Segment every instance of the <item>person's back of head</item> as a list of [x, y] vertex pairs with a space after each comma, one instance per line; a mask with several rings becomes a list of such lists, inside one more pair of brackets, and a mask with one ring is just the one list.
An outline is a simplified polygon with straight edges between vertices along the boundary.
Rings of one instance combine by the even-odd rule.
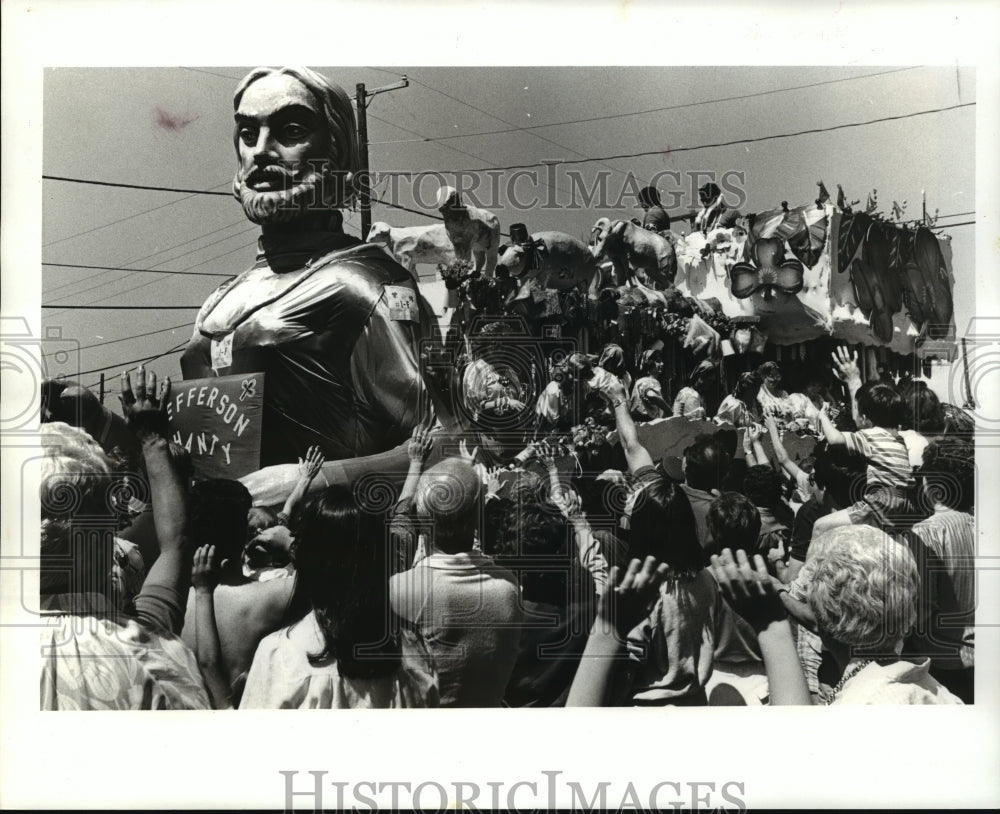
[[844, 446], [830, 446], [824, 441], [820, 441], [813, 450], [814, 464], [813, 478], [817, 486], [824, 490], [824, 496], [838, 509], [846, 508], [861, 499], [867, 482], [867, 464], [863, 457], [851, 454]]
[[779, 508], [782, 504], [782, 477], [768, 464], [759, 464], [748, 468], [744, 477], [743, 488], [743, 493], [755, 506], [772, 510]]
[[[93, 591], [110, 597], [112, 592], [110, 577], [116, 519], [111, 502], [120, 479], [112, 472], [112, 463], [94, 439], [85, 431], [62, 422], [42, 423], [39, 430], [43, 452], [39, 495], [41, 507], [40, 588], [42, 595]], [[84, 533], [76, 534], [75, 527]]]
[[755, 400], [760, 387], [761, 380], [755, 371], [741, 373], [737, 380], [733, 390], [733, 396], [737, 398], [746, 404], [752, 404]]
[[735, 458], [738, 444], [739, 434], [735, 428], [726, 428], [717, 430], [714, 434], [725, 452], [731, 459]]
[[334, 486], [317, 494], [307, 502], [295, 517], [293, 556], [296, 568], [297, 589], [302, 591], [314, 612], [325, 643], [321, 651], [309, 655], [310, 662], [317, 666], [335, 659], [341, 675], [354, 678], [383, 676], [391, 673], [399, 665], [399, 643], [391, 635], [389, 623], [387, 551], [378, 532], [384, 533], [383, 517], [361, 513], [353, 493], [343, 486]]
[[277, 526], [279, 521], [276, 513], [270, 507], [252, 507], [248, 513], [247, 520], [247, 538], [252, 539], [258, 532]]
[[810, 588], [808, 602], [820, 634], [840, 644], [863, 650], [875, 655], [891, 655], [897, 651], [916, 621], [919, 578], [917, 566], [909, 548], [872, 526], [854, 525], [833, 529], [812, 542], [808, 564], [810, 571]]
[[645, 208], [650, 208], [654, 206], [659, 206], [661, 202], [658, 190], [653, 186], [648, 186], [639, 190], [638, 197], [641, 206]]
[[247, 528], [248, 514], [252, 506], [252, 495], [240, 481], [220, 478], [203, 480], [194, 485], [189, 494], [188, 507], [188, 534], [193, 546], [215, 545], [217, 559], [227, 576], [233, 576], [240, 571], [242, 560], [241, 556], [247, 540]]
[[683, 453], [685, 482], [689, 487], [703, 491], [718, 489], [731, 463], [731, 457], [725, 450], [720, 440], [712, 435], [705, 434], [697, 436], [695, 440]]
[[684, 490], [666, 478], [659, 478], [645, 486], [637, 497], [631, 510], [628, 534], [628, 559], [638, 558], [643, 561], [648, 555], [668, 564], [675, 575], [691, 576], [706, 565], [706, 557], [699, 543], [694, 513]]
[[455, 458], [447, 458], [424, 472], [417, 485], [414, 500], [417, 515], [431, 522], [431, 542], [434, 548], [444, 553], [453, 554], [472, 551], [480, 517], [482, 482], [469, 462]]
[[909, 380], [907, 388], [900, 391], [906, 405], [906, 412], [904, 424], [907, 428], [925, 434], [938, 434], [944, 430], [944, 412], [940, 401], [936, 394], [928, 386], [926, 382], [918, 380]]
[[604, 347], [598, 361], [598, 366], [606, 370], [610, 373], [620, 378], [626, 373], [625, 357], [624, 352], [620, 345], [613, 343], [607, 343]]
[[501, 565], [519, 574], [522, 594], [525, 599], [565, 607], [569, 599], [567, 576], [575, 572], [566, 522], [553, 506], [539, 503], [526, 503], [511, 511], [501, 521], [493, 549], [488, 552]]
[[924, 450], [923, 461], [918, 473], [923, 483], [923, 490], [928, 509], [932, 510], [938, 505], [969, 513], [973, 512], [975, 493], [975, 449], [973, 444], [961, 438], [946, 438], [932, 440]]
[[734, 551], [743, 549], [750, 558], [758, 551], [761, 522], [760, 514], [754, 504], [745, 496], [737, 492], [724, 492], [710, 504], [707, 519], [707, 526], [712, 539], [715, 553], [720, 553], [722, 549], [729, 548]]
[[902, 397], [896, 387], [888, 382], [874, 381], [863, 384], [856, 394], [858, 413], [876, 427], [893, 430], [905, 423], [907, 416], [907, 407]]

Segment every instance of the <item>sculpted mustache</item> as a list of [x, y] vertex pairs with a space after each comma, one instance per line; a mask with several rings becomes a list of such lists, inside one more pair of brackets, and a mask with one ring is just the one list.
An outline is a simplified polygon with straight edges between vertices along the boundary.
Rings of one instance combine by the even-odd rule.
[[251, 185], [263, 180], [274, 180], [278, 179], [290, 181], [294, 181], [297, 173], [294, 171], [279, 165], [268, 165], [270, 166], [254, 168], [246, 177], [246, 183]]
[[269, 165], [252, 169], [244, 179], [246, 183], [251, 185], [263, 180], [284, 180], [294, 183], [322, 177], [325, 173], [325, 166], [306, 163], [296, 168], [290, 168], [280, 165]]

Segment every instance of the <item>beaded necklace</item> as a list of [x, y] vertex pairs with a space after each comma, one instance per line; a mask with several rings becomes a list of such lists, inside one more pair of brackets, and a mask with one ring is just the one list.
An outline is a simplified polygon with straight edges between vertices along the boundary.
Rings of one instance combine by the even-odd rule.
[[859, 662], [852, 668], [846, 671], [840, 680], [827, 697], [825, 703], [831, 705], [836, 697], [848, 681], [874, 661], [874, 659], [866, 659]]
[[840, 680], [837, 684], [826, 697], [825, 704], [830, 705], [846, 684], [852, 678], [872, 663], [887, 664], [893, 663], [896, 659], [891, 657], [873, 658], [864, 659], [856, 663], [853, 667], [846, 671]]

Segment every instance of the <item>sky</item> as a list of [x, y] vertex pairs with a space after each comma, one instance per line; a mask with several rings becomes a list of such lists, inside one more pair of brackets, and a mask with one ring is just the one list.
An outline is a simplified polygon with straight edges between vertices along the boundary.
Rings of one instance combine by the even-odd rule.
[[[920, 217], [921, 192], [926, 191], [929, 212], [940, 210], [943, 225], [975, 218], [975, 106], [850, 128], [845, 125], [975, 102], [974, 67], [853, 66], [849, 67], [475, 67], [313, 67], [352, 93], [358, 81], [373, 89], [409, 76], [410, 87], [374, 96], [367, 111], [372, 172], [440, 173], [647, 152], [653, 155], [560, 165], [552, 192], [542, 168], [537, 183], [522, 174], [512, 194], [524, 207], [511, 201], [512, 170], [494, 173], [497, 197], [488, 201], [506, 233], [513, 222], [527, 223], [529, 231], [557, 230], [584, 238], [598, 217], [639, 215], [629, 191], [665, 170], [681, 176], [661, 176], [660, 191], [679, 195], [671, 213], [689, 212], [692, 173], [729, 173], [730, 183], [744, 191], [744, 213], [812, 202], [820, 179], [835, 196], [838, 182], [852, 201], [877, 191], [881, 211], [906, 200], [906, 218]], [[42, 278], [42, 303], [126, 306], [107, 310], [43, 309], [43, 325], [80, 344], [80, 381], [91, 386], [105, 369], [108, 394], [114, 394], [123, 363], [172, 350], [188, 340], [196, 310], [130, 310], [135, 306], [199, 306], [217, 284], [252, 263], [257, 232], [233, 198], [43, 181], [43, 265]], [[237, 82], [252, 66], [204, 68], [49, 68], [43, 78], [43, 174], [118, 183], [228, 192], [235, 167], [231, 98]], [[974, 310], [974, 226], [945, 229], [952, 238], [957, 330], [962, 336]], [[426, 216], [375, 205], [371, 219], [399, 226], [431, 224], [437, 179], [427, 177], [416, 195], [405, 178], [396, 186], [395, 201]], [[605, 172], [608, 195], [605, 205], [572, 206], [573, 170], [588, 189]], [[690, 147], [835, 127], [825, 132], [718, 147]], [[179, 353], [167, 354], [152, 365], [162, 375], [180, 376]], [[83, 265], [168, 270], [170, 274], [89, 269]], [[361, 216], [348, 212], [346, 230], [357, 235]], [[488, 196], [490, 176], [475, 174], [482, 183], [478, 195]], [[440, 302], [440, 285], [427, 287], [432, 302]]]

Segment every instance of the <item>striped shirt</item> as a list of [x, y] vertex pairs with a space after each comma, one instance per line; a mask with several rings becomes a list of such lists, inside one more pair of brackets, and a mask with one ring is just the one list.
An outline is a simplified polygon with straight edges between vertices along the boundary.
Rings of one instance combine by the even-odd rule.
[[910, 488], [914, 483], [912, 467], [906, 446], [899, 434], [879, 427], [874, 427], [854, 432], [843, 432], [848, 452], [865, 456], [868, 462], [867, 473], [867, 484], [869, 488], [876, 484], [883, 484], [892, 488], [904, 490]]
[[975, 553], [975, 519], [971, 514], [951, 509], [942, 509], [912, 527], [915, 538], [909, 541], [920, 570], [922, 588], [917, 629], [910, 643], [916, 646], [920, 654], [931, 657], [933, 665], [944, 668], [970, 667], [974, 665], [974, 615], [976, 606], [974, 561]]

